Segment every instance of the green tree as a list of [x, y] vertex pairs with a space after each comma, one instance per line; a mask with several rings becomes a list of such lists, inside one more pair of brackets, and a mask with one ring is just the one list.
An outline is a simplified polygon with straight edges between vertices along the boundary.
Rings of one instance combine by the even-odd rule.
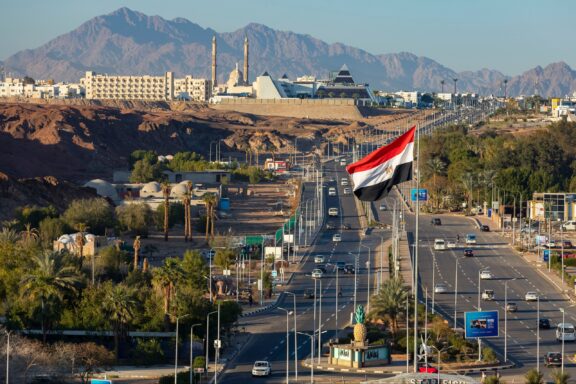
[[175, 294], [176, 284], [183, 279], [184, 275], [180, 259], [174, 258], [169, 258], [164, 260], [164, 265], [153, 270], [153, 279], [156, 285], [163, 291], [164, 305], [164, 319], [166, 328], [169, 323], [169, 316], [172, 298]]
[[529, 370], [525, 375], [525, 384], [543, 384], [543, 374], [541, 373], [537, 370], [533, 368], [533, 369]]
[[116, 280], [120, 280], [121, 266], [127, 266], [130, 261], [130, 257], [127, 251], [122, 250], [118, 247], [114, 246], [109, 246], [102, 248], [99, 252], [100, 259], [99, 262], [99, 266], [103, 268], [105, 273], [108, 277]]
[[35, 267], [22, 278], [21, 292], [23, 296], [33, 302], [39, 300], [41, 307], [41, 324], [44, 343], [46, 340], [46, 332], [60, 315], [61, 311], [60, 305], [67, 295], [72, 295], [76, 293], [81, 282], [81, 278], [77, 270], [73, 267], [61, 265], [61, 255], [54, 253], [46, 252], [35, 257], [33, 260]]
[[116, 208], [116, 215], [122, 230], [127, 231], [132, 235], [148, 236], [148, 227], [152, 224], [152, 212], [147, 203], [127, 203]]
[[45, 248], [49, 248], [52, 246], [52, 242], [57, 239], [62, 235], [66, 233], [66, 228], [65, 224], [63, 220], [59, 218], [45, 217], [39, 224], [40, 240], [42, 244]]
[[181, 264], [183, 272], [186, 277], [186, 282], [194, 289], [201, 291], [206, 291], [206, 281], [204, 277], [209, 274], [207, 263], [198, 250], [187, 250], [184, 254], [183, 259]]
[[236, 258], [236, 252], [232, 249], [226, 248], [224, 249], [218, 249], [214, 257], [214, 264], [222, 269], [229, 269], [230, 265], [233, 263]]
[[155, 151], [149, 150], [134, 150], [130, 156], [129, 161], [130, 169], [133, 169], [136, 162], [140, 160], [144, 160], [146, 162], [150, 164], [156, 164], [158, 160], [158, 155]]
[[[171, 228], [175, 225], [180, 224], [184, 224], [185, 220], [185, 216], [184, 205], [180, 202], [171, 202], [168, 214], [169, 215], [168, 222], [169, 228]], [[159, 204], [154, 213], [154, 222], [156, 226], [159, 230], [163, 230], [164, 220], [164, 204]]]
[[113, 284], [110, 282], [106, 282], [104, 286], [105, 295], [102, 304], [102, 308], [107, 316], [106, 317], [114, 333], [114, 353], [117, 361], [118, 359], [118, 348], [120, 338], [124, 336], [128, 330], [129, 325], [134, 316], [134, 312], [136, 308], [136, 303], [133, 297], [133, 291], [128, 287], [122, 284]]
[[130, 182], [135, 183], [144, 183], [154, 181], [158, 181], [162, 179], [162, 167], [160, 163], [154, 164], [150, 163], [145, 160], [138, 160], [135, 164], [130, 176]]
[[91, 199], [81, 199], [72, 201], [62, 216], [66, 224], [72, 228], [78, 228], [80, 224], [84, 224], [89, 228], [91, 232], [97, 235], [104, 235], [107, 228], [113, 228], [115, 224], [114, 212], [110, 204], [104, 198], [93, 198]]
[[403, 285], [402, 279], [398, 278], [393, 278], [388, 280], [382, 285], [380, 290], [372, 300], [371, 305], [371, 310], [370, 317], [385, 319], [390, 322], [391, 329], [393, 333], [396, 333], [398, 328], [398, 317], [405, 312], [405, 304], [409, 294]]

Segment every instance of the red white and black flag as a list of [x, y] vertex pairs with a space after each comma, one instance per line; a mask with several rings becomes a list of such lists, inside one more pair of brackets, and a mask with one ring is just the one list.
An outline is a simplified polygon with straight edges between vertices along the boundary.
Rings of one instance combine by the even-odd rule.
[[375, 201], [379, 200], [387, 195], [393, 186], [412, 179], [412, 166], [414, 159], [414, 140], [416, 127], [413, 127], [391, 143], [372, 152], [358, 161], [347, 166], [346, 169], [351, 176], [354, 184], [354, 193], [361, 201]]

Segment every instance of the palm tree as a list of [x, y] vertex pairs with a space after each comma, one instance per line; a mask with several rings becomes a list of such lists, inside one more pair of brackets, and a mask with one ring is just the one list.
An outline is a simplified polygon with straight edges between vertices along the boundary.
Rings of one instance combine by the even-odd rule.
[[473, 190], [476, 184], [476, 180], [474, 176], [471, 172], [465, 172], [461, 177], [460, 181], [461, 181], [462, 185], [466, 191], [468, 206], [467, 204], [468, 209], [470, 209], [472, 204]]
[[438, 193], [436, 181], [436, 176], [444, 174], [446, 168], [446, 164], [438, 157], [430, 158], [426, 164], [429, 171], [432, 175], [433, 181], [433, 185], [434, 193], [436, 198], [436, 202], [438, 202]]
[[37, 241], [39, 237], [39, 233], [38, 229], [32, 227], [30, 223], [27, 223], [24, 230], [20, 232], [20, 237], [22, 242], [26, 244], [28, 244], [33, 243]]
[[169, 206], [170, 204], [169, 199], [171, 190], [170, 185], [168, 182], [164, 182], [163, 184], [162, 182], [162, 191], [164, 198], [164, 241], [168, 241], [168, 236], [169, 216]]
[[207, 193], [202, 197], [206, 207], [206, 229], [205, 240], [208, 241], [209, 233], [213, 239], [214, 235], [214, 207], [216, 202], [216, 198], [215, 194], [211, 193]]
[[567, 384], [569, 380], [570, 376], [568, 373], [563, 372], [559, 369], [555, 369], [551, 374], [553, 381], [554, 384]]
[[543, 384], [543, 374], [539, 372], [539, 371], [535, 369], [531, 369], [525, 374], [526, 384]]
[[102, 303], [102, 307], [107, 319], [111, 324], [114, 334], [114, 352], [117, 361], [118, 359], [118, 353], [119, 339], [125, 334], [128, 325], [133, 318], [136, 307], [136, 303], [133, 297], [133, 293], [130, 288], [122, 284], [116, 284], [108, 283], [104, 286], [105, 294]]
[[392, 333], [396, 333], [398, 326], [398, 317], [404, 313], [406, 300], [408, 299], [408, 293], [404, 286], [401, 278], [392, 278], [384, 283], [378, 293], [373, 299], [371, 303], [371, 309], [370, 316], [377, 318], [388, 319], [391, 327]]
[[80, 223], [75, 227], [78, 231], [78, 233], [75, 238], [75, 245], [78, 251], [78, 254], [80, 258], [81, 262], [83, 262], [83, 248], [85, 244], [85, 234], [88, 229], [88, 226], [84, 223]]
[[162, 289], [164, 298], [164, 317], [165, 325], [168, 326], [169, 322], [169, 313], [172, 296], [174, 296], [176, 283], [183, 278], [183, 271], [180, 264], [180, 260], [175, 258], [169, 258], [165, 260], [164, 265], [153, 270], [153, 278], [155, 283]]
[[[51, 322], [50, 318], [46, 314], [47, 306], [62, 301], [67, 294], [75, 294], [82, 279], [75, 268], [71, 266], [63, 266], [61, 262], [61, 256], [57, 253], [46, 252], [35, 256], [33, 260], [35, 265], [33, 269], [23, 277], [21, 287], [22, 291], [22, 295], [33, 301], [40, 300], [42, 314], [41, 324], [43, 337], [43, 341], [46, 342], [46, 334], [47, 328], [50, 328]], [[59, 308], [57, 304], [47, 309], [49, 310]]]
[[17, 242], [19, 238], [20, 238], [18, 234], [15, 230], [8, 227], [3, 227], [1, 231], [0, 232], [0, 243], [10, 243], [12, 244]]
[[139, 252], [141, 247], [140, 236], [136, 236], [133, 243], [134, 253], [134, 269], [135, 271], [138, 270], [139, 258]]
[[182, 201], [184, 209], [184, 217], [185, 221], [184, 226], [184, 239], [186, 243], [188, 240], [188, 232], [189, 228], [188, 224], [190, 209], [189, 211], [190, 203], [190, 198], [187, 192], [182, 198]]

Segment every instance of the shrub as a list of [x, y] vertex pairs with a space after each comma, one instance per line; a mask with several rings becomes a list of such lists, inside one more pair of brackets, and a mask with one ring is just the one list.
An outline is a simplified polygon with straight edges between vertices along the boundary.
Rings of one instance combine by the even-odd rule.
[[122, 230], [130, 232], [131, 235], [148, 236], [148, 228], [152, 221], [152, 212], [148, 205], [144, 203], [131, 203], [116, 207], [116, 214]]
[[115, 225], [115, 219], [111, 205], [104, 198], [93, 198], [91, 199], [84, 199], [74, 200], [67, 208], [62, 217], [66, 224], [77, 230], [80, 224], [84, 224], [88, 227], [88, 231], [97, 235], [104, 235], [107, 228], [113, 228]]
[[164, 353], [161, 347], [160, 342], [156, 339], [136, 339], [136, 346], [133, 353], [134, 358], [137, 362], [145, 365], [149, 365], [160, 362], [164, 359]]

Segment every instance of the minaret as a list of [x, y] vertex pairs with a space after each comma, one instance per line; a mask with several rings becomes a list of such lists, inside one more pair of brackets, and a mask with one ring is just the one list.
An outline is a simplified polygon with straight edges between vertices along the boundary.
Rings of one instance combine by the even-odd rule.
[[214, 89], [217, 85], [217, 47], [216, 38], [217, 37], [213, 36], [212, 43], [212, 86]]
[[249, 85], [248, 80], [249, 82], [249, 45], [247, 36], [245, 36], [244, 45], [244, 70], [243, 77], [244, 83], [245, 85]]

